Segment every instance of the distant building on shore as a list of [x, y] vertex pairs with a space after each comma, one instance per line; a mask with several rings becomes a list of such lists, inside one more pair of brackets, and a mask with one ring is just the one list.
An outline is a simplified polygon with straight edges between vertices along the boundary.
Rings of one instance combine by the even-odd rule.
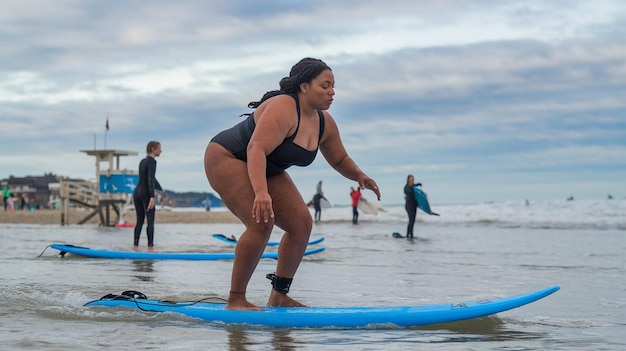
[[54, 201], [58, 196], [58, 191], [55, 191], [54, 184], [58, 184], [62, 180], [66, 180], [83, 181], [80, 179], [73, 179], [66, 177], [56, 175], [52, 173], [47, 173], [42, 176], [34, 176], [16, 177], [12, 175], [7, 178], [0, 180], [0, 183], [4, 184], [6, 183], [13, 196], [19, 198], [24, 195], [30, 208], [40, 208], [44, 209], [48, 208], [52, 208]]
[[[26, 197], [29, 205], [36, 208], [49, 209], [54, 209], [59, 202], [59, 190], [58, 186], [61, 180], [65, 180], [81, 182], [86, 180], [76, 178], [72, 178], [56, 175], [52, 173], [47, 173], [42, 176], [34, 176], [16, 177], [10, 174], [9, 178], [1, 179], [0, 184], [7, 184], [13, 196], [19, 198], [23, 193]], [[211, 207], [219, 207], [223, 206], [223, 202], [212, 193], [202, 192], [187, 192], [177, 193], [166, 189], [165, 193], [168, 200], [173, 200], [173, 207], [206, 207], [204, 202], [208, 197]]]

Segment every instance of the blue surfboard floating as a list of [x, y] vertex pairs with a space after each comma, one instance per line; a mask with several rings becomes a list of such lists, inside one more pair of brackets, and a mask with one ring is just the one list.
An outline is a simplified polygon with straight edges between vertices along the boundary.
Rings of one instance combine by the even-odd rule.
[[415, 200], [417, 201], [418, 208], [419, 208], [429, 215], [432, 215], [439, 216], [439, 214], [432, 212], [431, 208], [429, 203], [427, 194], [420, 189], [418, 184], [413, 187], [414, 191]]
[[172, 312], [220, 324], [235, 324], [295, 328], [386, 328], [418, 326], [457, 321], [486, 316], [516, 308], [541, 299], [559, 290], [557, 285], [525, 294], [497, 299], [421, 306], [337, 307], [306, 307], [302, 308], [286, 307], [265, 307], [265, 311], [247, 311], [225, 310], [225, 303], [201, 302], [174, 302], [149, 299], [142, 294], [136, 292], [131, 296], [109, 294], [100, 299], [88, 302], [85, 306], [121, 307], [150, 312]]
[[[223, 234], [212, 234], [213, 237], [221, 241], [232, 245], [236, 245], [238, 241], [237, 240], [234, 236], [227, 236]], [[308, 245], [312, 245], [317, 244], [323, 241], [325, 237], [320, 237], [312, 239], [308, 242]], [[273, 246], [271, 247], [277, 246], [281, 243], [277, 241], [269, 241], [266, 246]]]
[[[121, 251], [101, 250], [71, 245], [57, 244], [53, 244], [49, 247], [60, 251], [60, 255], [63, 256], [68, 253], [87, 257], [96, 258], [121, 259], [152, 260], [223, 260], [234, 259], [234, 252], [210, 253], [202, 253], [192, 252], [188, 253], [162, 252], [147, 252]], [[324, 251], [325, 247], [319, 247], [306, 250], [304, 254], [309, 255]], [[264, 252], [261, 258], [265, 258], [278, 259], [278, 252]]]

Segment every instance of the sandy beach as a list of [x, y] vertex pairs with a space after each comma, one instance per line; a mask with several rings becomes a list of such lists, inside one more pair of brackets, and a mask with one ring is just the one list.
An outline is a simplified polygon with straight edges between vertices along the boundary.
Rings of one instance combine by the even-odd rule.
[[[171, 211], [163, 210], [156, 213], [155, 223], [191, 223], [195, 224], [212, 223], [239, 223], [239, 221], [230, 211]], [[4, 211], [0, 210], [0, 223], [56, 225], [61, 225], [61, 210], [12, 211]], [[76, 224], [90, 214], [90, 211], [74, 209], [70, 209], [66, 224]], [[135, 223], [135, 215], [134, 211], [130, 211], [125, 216], [125, 221], [129, 223]], [[95, 215], [84, 225], [99, 225], [99, 216]], [[116, 221], [117, 215], [113, 212], [110, 213], [110, 221]]]

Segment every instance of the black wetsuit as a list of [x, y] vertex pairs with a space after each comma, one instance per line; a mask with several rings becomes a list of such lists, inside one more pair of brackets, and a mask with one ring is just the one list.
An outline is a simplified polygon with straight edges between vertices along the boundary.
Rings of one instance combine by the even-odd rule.
[[[322, 112], [318, 109], [318, 113], [320, 120], [318, 147], [314, 151], [310, 151], [292, 142], [299, 131], [300, 117], [300, 107], [297, 95], [288, 95], [295, 99], [298, 118], [298, 124], [295, 132], [290, 136], [284, 139], [282, 143], [266, 156], [267, 162], [266, 176], [271, 176], [281, 173], [286, 169], [293, 165], [300, 166], [307, 166], [313, 162], [316, 156], [320, 141], [324, 131], [324, 117]], [[236, 158], [246, 162], [247, 160], [247, 147], [256, 126], [253, 113], [247, 119], [228, 129], [221, 132], [214, 137], [211, 141], [220, 144], [233, 154]]]
[[315, 222], [319, 222], [321, 219], [321, 199], [325, 197], [319, 193], [318, 193], [314, 195], [313, 199], [314, 211], [315, 211], [314, 216]]
[[154, 245], [154, 226], [156, 202], [154, 207], [148, 211], [147, 208], [151, 197], [155, 197], [155, 189], [163, 190], [155, 177], [157, 161], [152, 157], [148, 156], [139, 163], [139, 178], [138, 183], [133, 193], [133, 198], [136, 214], [136, 224], [134, 230], [134, 246], [138, 246], [141, 232], [145, 218], [147, 218], [147, 228], [148, 246], [151, 247]]
[[409, 218], [406, 237], [409, 238], [413, 238], [413, 230], [416, 218], [417, 207], [418, 208], [414, 193], [414, 186], [406, 184], [404, 188], [405, 200], [405, 208]]

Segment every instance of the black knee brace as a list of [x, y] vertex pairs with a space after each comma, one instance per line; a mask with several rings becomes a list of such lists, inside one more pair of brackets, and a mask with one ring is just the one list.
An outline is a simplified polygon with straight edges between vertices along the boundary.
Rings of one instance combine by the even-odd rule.
[[271, 273], [266, 275], [267, 279], [271, 280], [272, 286], [274, 290], [282, 294], [287, 294], [289, 291], [290, 286], [293, 280], [293, 278], [285, 278], [276, 276], [274, 273]]

